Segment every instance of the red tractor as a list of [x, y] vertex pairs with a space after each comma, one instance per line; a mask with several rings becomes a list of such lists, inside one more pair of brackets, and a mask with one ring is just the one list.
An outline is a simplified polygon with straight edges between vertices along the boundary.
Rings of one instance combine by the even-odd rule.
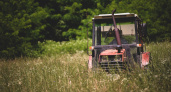
[[142, 69], [149, 64], [149, 62], [150, 52], [146, 52], [146, 49], [142, 38], [144, 37], [145, 39], [147, 32], [147, 27], [145, 23], [143, 23], [141, 19], [136, 15], [138, 14], [130, 13], [118, 13], [114, 14], [116, 10], [116, 9], [111, 13], [113, 14], [102, 14], [95, 16], [92, 20], [93, 25], [92, 36], [92, 46], [88, 48], [92, 50], [92, 54], [90, 56], [89, 54], [88, 67], [90, 69], [96, 69], [100, 67], [105, 70], [108, 71], [112, 70], [125, 69], [128, 67], [128, 69], [133, 68], [135, 68], [135, 64], [141, 67]]

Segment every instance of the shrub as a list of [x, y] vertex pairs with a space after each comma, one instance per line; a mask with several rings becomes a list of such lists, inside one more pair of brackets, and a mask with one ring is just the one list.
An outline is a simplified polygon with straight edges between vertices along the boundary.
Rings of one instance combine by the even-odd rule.
[[[85, 39], [81, 40], [73, 40], [60, 42], [56, 42], [51, 40], [46, 40], [45, 42], [39, 43], [39, 46], [44, 50], [42, 54], [43, 55], [50, 55], [63, 54], [68, 53], [72, 54], [78, 52], [76, 51], [81, 51], [86, 52], [87, 50], [87, 40]], [[92, 43], [92, 40], [91, 42], [89, 38], [89, 47]]]

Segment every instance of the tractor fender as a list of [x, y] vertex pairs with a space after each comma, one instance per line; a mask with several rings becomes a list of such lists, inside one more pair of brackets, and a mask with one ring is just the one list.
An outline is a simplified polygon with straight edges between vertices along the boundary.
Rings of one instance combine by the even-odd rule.
[[92, 69], [93, 65], [92, 64], [92, 57], [93, 56], [89, 55], [88, 65], [88, 69]]
[[150, 52], [145, 52], [141, 53], [141, 67], [147, 66], [150, 62]]

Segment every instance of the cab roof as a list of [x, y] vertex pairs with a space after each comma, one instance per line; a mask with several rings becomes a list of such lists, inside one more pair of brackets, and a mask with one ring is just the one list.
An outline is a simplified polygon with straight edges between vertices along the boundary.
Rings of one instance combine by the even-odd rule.
[[[115, 13], [114, 16], [116, 18], [124, 18], [137, 17], [137, 14], [131, 13]], [[112, 18], [112, 14], [98, 14], [100, 15], [95, 15], [93, 19], [111, 19]]]

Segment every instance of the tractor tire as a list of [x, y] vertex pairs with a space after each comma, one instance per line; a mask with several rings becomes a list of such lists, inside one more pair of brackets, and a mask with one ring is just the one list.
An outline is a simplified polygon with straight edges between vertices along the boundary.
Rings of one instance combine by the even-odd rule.
[[140, 55], [137, 55], [137, 63], [140, 68], [141, 68], [141, 59]]
[[98, 63], [94, 57], [92, 60], [92, 70], [95, 71], [97, 70]]

